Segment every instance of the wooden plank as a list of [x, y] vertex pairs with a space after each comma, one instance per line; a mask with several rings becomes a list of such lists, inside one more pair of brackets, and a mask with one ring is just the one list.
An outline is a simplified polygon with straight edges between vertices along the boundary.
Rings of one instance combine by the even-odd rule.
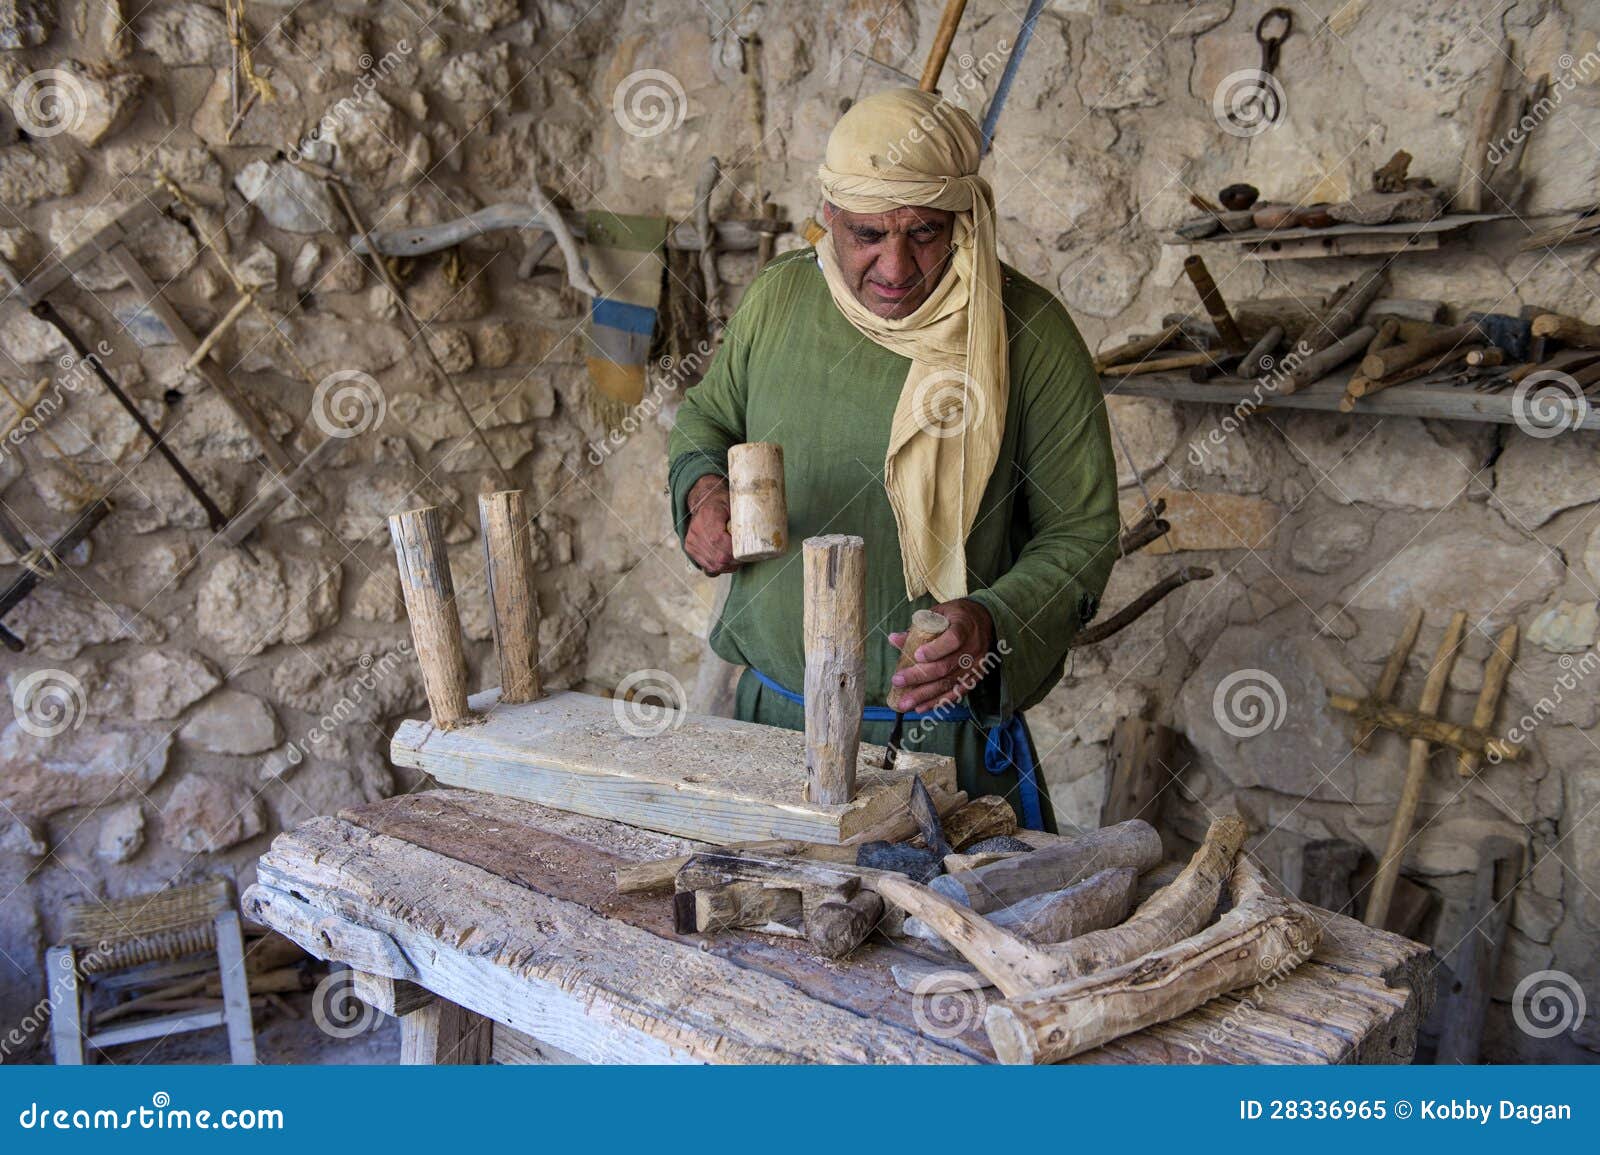
[[272, 927], [319, 959], [344, 962], [356, 969], [393, 978], [413, 979], [417, 972], [394, 940], [385, 934], [316, 909], [291, 893], [257, 883], [248, 888], [242, 898], [243, 910], [256, 922]]
[[[1342, 370], [1288, 395], [1254, 383], [1221, 378], [1198, 384], [1179, 374], [1156, 374], [1102, 381], [1106, 394], [1124, 397], [1145, 397], [1173, 401], [1197, 401], [1230, 406], [1242, 414], [1258, 410], [1291, 409], [1338, 411], [1350, 375]], [[1454, 387], [1423, 382], [1402, 384], [1356, 399], [1354, 412], [1508, 424], [1517, 423], [1511, 387], [1497, 392], [1479, 392], [1468, 386]], [[1575, 399], [1567, 398], [1569, 428], [1600, 431], [1600, 405], [1587, 405], [1580, 415]]]
[[263, 885], [287, 893], [291, 888], [326, 916], [363, 925], [396, 941], [416, 963], [418, 981], [441, 996], [590, 1061], [940, 1063], [967, 1061], [957, 1050], [804, 995], [789, 984], [731, 963], [688, 943], [669, 941], [599, 914], [577, 903], [527, 890], [495, 875], [332, 818], [319, 818], [276, 840], [257, 868]]
[[90, 1044], [99, 1048], [210, 1028], [225, 1025], [226, 1010], [218, 1009], [173, 1015], [98, 1031], [89, 1037]]
[[1413, 235], [1373, 236], [1311, 236], [1289, 239], [1267, 239], [1249, 247], [1246, 254], [1259, 261], [1368, 256], [1413, 251], [1431, 251], [1440, 248], [1440, 235], [1436, 233], [1422, 233]]
[[806, 802], [806, 740], [801, 732], [564, 691], [530, 703], [502, 704], [495, 689], [471, 697], [469, 707], [484, 717], [480, 724], [447, 732], [419, 719], [402, 722], [390, 746], [394, 764], [423, 770], [445, 783], [718, 843], [781, 837], [838, 844], [905, 811], [911, 775], [920, 774], [931, 790], [955, 791], [953, 758], [904, 752], [892, 770], [882, 769], [883, 748], [861, 745], [854, 800], [836, 805]]
[[549, 1044], [501, 1024], [496, 1024], [493, 1035], [492, 1062], [505, 1065], [571, 1065], [580, 1064], [584, 1061]]
[[401, 1017], [401, 1065], [481, 1065], [492, 1061], [494, 1021], [446, 1000], [437, 998]]
[[240, 925], [239, 913], [230, 909], [215, 916], [216, 951], [224, 1002], [224, 1020], [228, 1031], [231, 1062], [236, 1065], [256, 1065], [256, 1056], [250, 1000]]
[[155, 219], [173, 200], [168, 194], [158, 192], [142, 197], [121, 216], [106, 225], [65, 256], [51, 256], [46, 259], [43, 270], [24, 280], [17, 278], [9, 265], [0, 259], [0, 273], [13, 288], [24, 306], [30, 306], [47, 296], [76, 273], [88, 267], [136, 232], [140, 226]]

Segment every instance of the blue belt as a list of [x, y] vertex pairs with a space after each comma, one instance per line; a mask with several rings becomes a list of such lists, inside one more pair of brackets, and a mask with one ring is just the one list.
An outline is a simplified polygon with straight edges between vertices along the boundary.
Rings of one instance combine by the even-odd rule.
[[[1018, 776], [1024, 828], [1042, 831], [1043, 823], [1035, 754], [1030, 736], [1020, 714], [1013, 714], [1005, 722], [987, 731], [984, 752], [984, 768], [995, 776], [1014, 769]], [[886, 706], [869, 705], [863, 709], [863, 720], [869, 722], [894, 721], [898, 715], [910, 721], [961, 722], [975, 720], [971, 710], [966, 706], [952, 705], [935, 712], [905, 712], [902, 716]], [[779, 684], [754, 667], [749, 667], [750, 672], [766, 688], [788, 701], [803, 706], [803, 696]]]

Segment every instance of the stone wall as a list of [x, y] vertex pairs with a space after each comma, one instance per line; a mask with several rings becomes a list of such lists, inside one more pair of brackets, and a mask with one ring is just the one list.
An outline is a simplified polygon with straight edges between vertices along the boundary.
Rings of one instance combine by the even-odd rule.
[[[31, 74], [55, 69], [86, 106], [69, 131], [30, 141], [0, 112], [0, 251], [15, 265], [73, 238], [140, 194], [157, 164], [174, 174], [306, 362], [308, 381], [257, 318], [246, 318], [224, 351], [272, 425], [300, 448], [321, 438], [315, 383], [352, 369], [376, 380], [339, 419], [364, 425], [303, 502], [281, 508], [245, 555], [212, 545], [202, 516], [93, 381], [69, 389], [48, 427], [85, 475], [117, 486], [118, 512], [9, 623], [31, 642], [7, 678], [65, 685], [69, 721], [13, 721], [0, 744], [0, 1016], [16, 1022], [38, 998], [38, 960], [69, 896], [123, 894], [225, 863], [243, 879], [275, 829], [410, 785], [382, 756], [394, 718], [421, 705], [382, 520], [422, 495], [447, 506], [478, 684], [494, 682], [472, 496], [498, 483], [446, 392], [433, 383], [384, 289], [349, 255], [337, 206], [279, 155], [325, 118], [324, 144], [304, 150], [348, 175], [358, 210], [379, 225], [434, 222], [524, 195], [535, 179], [577, 206], [687, 216], [701, 162], [715, 153], [728, 171], [714, 214], [751, 217], [766, 194], [795, 222], [816, 210], [814, 170], [843, 99], [921, 70], [941, 4], [856, 0], [827, 5], [636, 0], [599, 5], [453, 0], [420, 27], [412, 5], [250, 3], [256, 65], [275, 90], [227, 141], [226, 41], [220, 5], [153, 3], [118, 37], [101, 6], [21, 3], [0, 33], [3, 103]], [[1461, 942], [1479, 840], [1503, 831], [1529, 846], [1491, 1027], [1490, 1056], [1581, 1060], [1600, 1044], [1596, 1019], [1542, 1041], [1514, 1027], [1506, 1000], [1524, 976], [1559, 969], [1582, 985], [1600, 1012], [1600, 845], [1599, 696], [1581, 677], [1595, 673], [1600, 467], [1590, 433], [1538, 440], [1510, 427], [1272, 411], [1236, 426], [1226, 408], [1114, 399], [1126, 510], [1137, 513], [1144, 487], [1168, 498], [1179, 556], [1138, 555], [1119, 565], [1104, 603], [1109, 613], [1179, 563], [1216, 569], [1107, 644], [1075, 653], [1065, 683], [1031, 716], [1061, 815], [1094, 823], [1113, 724], [1141, 712], [1187, 735], [1167, 815], [1178, 837], [1197, 837], [1210, 813], [1238, 809], [1264, 834], [1258, 850], [1274, 870], [1307, 838], [1343, 837], [1380, 852], [1405, 764], [1404, 743], [1386, 736], [1357, 757], [1325, 694], [1371, 684], [1410, 605], [1430, 612], [1400, 696], [1412, 701], [1449, 609], [1467, 609], [1474, 623], [1443, 708], [1468, 716], [1492, 630], [1515, 621], [1524, 632], [1500, 725], [1534, 713], [1528, 758], [1461, 781], [1441, 758], [1431, 776], [1408, 874], [1440, 897], [1425, 933], [1443, 955]], [[1414, 154], [1413, 173], [1453, 186], [1486, 67], [1507, 34], [1523, 71], [1573, 79], [1529, 142], [1514, 211], [1528, 218], [1595, 200], [1600, 116], [1591, 59], [1600, 15], [1582, 4], [1348, 0], [1300, 5], [1280, 66], [1287, 108], [1270, 132], [1239, 138], [1218, 128], [1211, 97], [1228, 73], [1258, 64], [1253, 29], [1266, 4], [1057, 0], [1040, 20], [986, 167], [999, 195], [1003, 257], [1062, 296], [1092, 347], [1107, 344], [1194, 303], [1177, 248], [1160, 239], [1191, 212], [1187, 197], [1247, 179], [1274, 200], [1340, 199], [1398, 147]], [[502, 462], [535, 498], [547, 677], [606, 691], [642, 671], [694, 694], [713, 678], [702, 645], [716, 590], [677, 553], [663, 494], [666, 434], [682, 373], [668, 373], [612, 440], [592, 418], [574, 295], [554, 276], [517, 277], [523, 239], [501, 232], [404, 268], [407, 297]], [[251, 442], [109, 271], [96, 270], [71, 316], [118, 346], [117, 372], [215, 492], [236, 508], [262, 476]], [[1533, 302], [1596, 321], [1592, 245], [1518, 254], [1527, 227], [1515, 218], [1396, 264], [1391, 292], [1506, 313]], [[236, 295], [189, 229], [162, 226], [141, 239], [143, 254], [197, 332], [210, 328]], [[981, 114], [1017, 30], [1014, 6], [972, 0], [943, 79], [947, 93]], [[1, 458], [5, 502], [30, 526], [58, 529], [74, 504], [73, 476], [35, 439]], [[1327, 292], [1367, 267], [1362, 261], [1255, 262], [1210, 261], [1230, 299]], [[9, 303], [0, 314], [0, 380], [23, 393], [62, 356], [48, 333]], [[1265, 727], [1227, 715], [1227, 689], [1264, 686]], [[734, 296], [756, 271], [749, 253], [720, 262]]]

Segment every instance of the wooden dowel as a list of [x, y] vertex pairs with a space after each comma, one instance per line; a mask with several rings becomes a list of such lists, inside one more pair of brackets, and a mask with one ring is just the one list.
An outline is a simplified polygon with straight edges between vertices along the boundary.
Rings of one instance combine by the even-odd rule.
[[736, 445], [729, 450], [728, 471], [730, 494], [730, 532], [734, 559], [741, 562], [762, 561], [780, 556], [787, 550], [788, 538], [783, 452], [781, 444], [762, 442]]
[[486, 558], [486, 574], [493, 629], [500, 669], [502, 703], [532, 702], [542, 696], [538, 672], [538, 612], [529, 539], [530, 527], [523, 490], [508, 490], [479, 495], [479, 511]]
[[1286, 378], [1279, 386], [1279, 392], [1290, 393], [1321, 378], [1366, 349], [1376, 333], [1375, 327], [1368, 325], [1354, 330], [1321, 350], [1306, 357], [1294, 366]]
[[1242, 355], [1248, 351], [1249, 347], [1230, 312], [1224, 299], [1209, 272], [1202, 257], [1197, 254], [1186, 257], [1183, 268], [1194, 286], [1224, 345], [1228, 352]]
[[[1377, 703], [1386, 703], [1392, 698], [1409, 655], [1419, 634], [1423, 619], [1423, 611], [1419, 608], [1412, 611], [1400, 638], [1389, 654], [1371, 700]], [[1365, 753], [1377, 731], [1375, 726], [1361, 733], [1354, 745], [1354, 750], [1359, 753]]]
[[[895, 670], [898, 673], [915, 664], [915, 654], [917, 649], [942, 635], [949, 628], [949, 620], [942, 615], [929, 610], [921, 610], [914, 613]], [[891, 684], [887, 697], [887, 704], [891, 710], [901, 710], [905, 708], [899, 703], [906, 691]]]
[[1213, 364], [1215, 359], [1210, 352], [1194, 352], [1190, 353], [1172, 354], [1164, 357], [1109, 366], [1102, 370], [1101, 375], [1112, 378], [1142, 375], [1176, 369], [1185, 369], [1197, 366]]
[[[1486, 733], [1492, 725], [1511, 665], [1518, 638], [1518, 627], [1513, 624], [1506, 628], [1495, 642], [1495, 649], [1485, 664], [1483, 683], [1473, 714], [1472, 727]], [[1481, 766], [1481, 756], [1475, 752], [1462, 752], [1458, 759], [1458, 773], [1464, 777], [1471, 777]]]
[[1364, 357], [1360, 365], [1361, 374], [1375, 381], [1395, 374], [1437, 355], [1450, 353], [1455, 347], [1474, 343], [1480, 335], [1477, 324], [1469, 323], [1437, 331], [1419, 340], [1387, 347]]
[[948, 0], [942, 15], [919, 85], [921, 91], [931, 93], [937, 91], [938, 81], [968, 0]]
[[1182, 321], [1171, 324], [1153, 335], [1134, 339], [1113, 347], [1097, 355], [1095, 359], [1097, 372], [1103, 372], [1107, 367], [1133, 362], [1163, 347], [1177, 338], [1183, 329]]
[[[1375, 875], [1365, 917], [1367, 926], [1382, 929], [1387, 919], [1403, 855], [1409, 842], [1430, 759], [1431, 747], [1426, 739], [1414, 738], [1410, 742], [1408, 766], [1386, 848]], [[1436, 715], [1468, 619], [1465, 612], [1456, 612], [1446, 630], [1426, 680], [1417, 713], [1424, 715]]]
[[1285, 329], [1280, 325], [1274, 324], [1268, 328], [1261, 338], [1246, 354], [1239, 365], [1238, 374], [1244, 378], [1255, 378], [1262, 375], [1265, 370], [1261, 362], [1275, 354], [1285, 335]]
[[840, 806], [853, 800], [865, 695], [865, 550], [863, 538], [847, 535], [828, 535], [807, 539], [803, 545], [803, 630], [805, 657], [804, 713], [809, 802]]
[[192, 371], [204, 361], [211, 351], [228, 331], [251, 306], [254, 299], [252, 292], [245, 291], [218, 323], [196, 346], [184, 366], [185, 371]]
[[467, 704], [467, 673], [461, 628], [439, 509], [432, 506], [391, 515], [388, 521], [416, 654], [422, 673], [433, 725], [442, 730], [454, 729], [475, 720]]

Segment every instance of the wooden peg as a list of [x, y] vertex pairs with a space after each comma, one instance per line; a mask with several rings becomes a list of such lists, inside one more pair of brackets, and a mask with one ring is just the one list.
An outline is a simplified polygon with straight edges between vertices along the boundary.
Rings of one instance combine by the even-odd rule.
[[462, 635], [439, 509], [431, 506], [392, 515], [388, 520], [414, 645], [424, 681], [433, 725], [442, 730], [455, 729], [476, 719], [467, 705], [467, 674]]
[[[942, 635], [949, 627], [948, 619], [932, 610], [920, 610], [914, 614], [894, 673], [898, 673], [917, 663], [914, 656], [919, 648]], [[900, 703], [904, 690], [891, 684], [887, 697], [887, 704], [891, 710], [901, 711], [904, 707]]]
[[[1401, 636], [1389, 655], [1372, 697], [1373, 702], [1380, 705], [1388, 703], [1392, 698], [1412, 648], [1419, 634], [1423, 619], [1423, 610], [1415, 609], [1409, 617]], [[1366, 753], [1379, 727], [1374, 725], [1361, 731], [1353, 747], [1356, 753]]]
[[486, 575], [501, 682], [501, 703], [519, 703], [537, 700], [541, 695], [538, 667], [538, 611], [528, 534], [530, 530], [524, 491], [511, 490], [479, 495], [479, 509], [486, 559]]
[[806, 663], [804, 693], [806, 757], [808, 775], [807, 800], [832, 806], [850, 802], [854, 797], [861, 724], [865, 697], [865, 554], [863, 538], [847, 535], [826, 535], [805, 540], [803, 547], [803, 632]]
[[[1472, 726], [1486, 733], [1493, 725], [1495, 715], [1513, 659], [1518, 637], [1518, 627], [1513, 624], [1506, 628], [1495, 642], [1495, 648], [1485, 664], [1483, 684], [1473, 713]], [[1462, 752], [1458, 758], [1457, 767], [1459, 775], [1470, 778], [1480, 768], [1482, 754], [1477, 752]]]
[[[1427, 739], [1411, 738], [1408, 765], [1386, 848], [1373, 881], [1365, 919], [1367, 926], [1383, 929], [1386, 921], [1404, 853], [1410, 842], [1416, 813], [1421, 797], [1432, 748]], [[1418, 714], [1436, 716], [1467, 622], [1466, 612], [1457, 612], [1452, 618], [1434, 658], [1423, 688]]]
[[788, 538], [782, 445], [762, 442], [737, 445], [729, 449], [728, 468], [730, 495], [730, 530], [734, 559], [741, 562], [761, 561], [781, 556], [787, 548]]

